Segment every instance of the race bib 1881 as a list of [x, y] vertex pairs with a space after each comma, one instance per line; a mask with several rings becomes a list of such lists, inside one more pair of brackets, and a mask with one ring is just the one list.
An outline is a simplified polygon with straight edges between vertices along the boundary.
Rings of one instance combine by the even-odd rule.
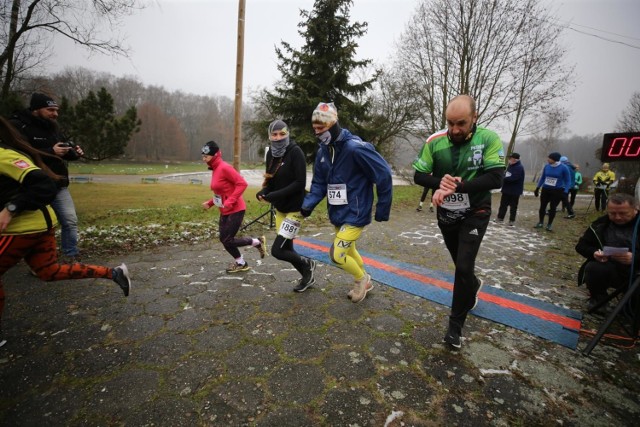
[[278, 234], [287, 239], [294, 239], [298, 234], [300, 230], [301, 225], [300, 221], [297, 221], [290, 218], [285, 218], [282, 222]]

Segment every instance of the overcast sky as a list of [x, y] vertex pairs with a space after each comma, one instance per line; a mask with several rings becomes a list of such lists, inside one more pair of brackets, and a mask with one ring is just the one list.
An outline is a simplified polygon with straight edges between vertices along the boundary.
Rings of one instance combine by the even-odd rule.
[[[97, 71], [106, 71], [118, 76], [134, 76], [144, 84], [162, 86], [166, 89], [208, 95], [224, 95], [234, 99], [236, 77], [238, 0], [156, 0], [153, 5], [126, 19], [123, 31], [128, 35], [126, 41], [132, 52], [128, 60], [95, 55], [88, 58], [85, 51], [64, 40], [56, 40], [49, 70], [55, 72], [69, 66], [81, 66]], [[577, 88], [567, 107], [573, 112], [568, 123], [571, 134], [598, 134], [612, 131], [621, 112], [626, 107], [633, 92], [640, 92], [640, 0], [556, 0], [551, 3], [553, 9], [559, 12], [559, 21], [568, 26], [563, 43], [568, 49], [567, 62], [576, 65]], [[249, 91], [270, 86], [279, 78], [274, 50], [284, 39], [298, 49], [303, 41], [299, 35], [300, 9], [311, 10], [314, 0], [246, 0], [243, 88], [244, 100], [248, 101]], [[351, 12], [352, 21], [368, 22], [368, 33], [359, 40], [358, 57], [384, 63], [393, 52], [394, 46], [420, 0], [355, 0]]]

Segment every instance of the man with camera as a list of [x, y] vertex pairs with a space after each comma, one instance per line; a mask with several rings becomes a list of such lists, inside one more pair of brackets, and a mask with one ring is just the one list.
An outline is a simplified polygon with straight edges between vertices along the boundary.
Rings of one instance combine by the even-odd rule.
[[57, 121], [59, 107], [55, 100], [43, 93], [33, 93], [30, 102], [29, 108], [17, 112], [12, 115], [10, 121], [20, 132], [28, 143], [38, 150], [54, 155], [56, 157], [43, 156], [44, 163], [55, 173], [63, 177], [58, 183], [58, 191], [55, 199], [51, 204], [61, 225], [61, 238], [62, 254], [68, 263], [78, 261], [79, 253], [77, 246], [78, 236], [77, 216], [74, 204], [68, 189], [69, 183], [67, 161], [76, 160], [84, 154], [82, 148], [67, 140], [61, 133]]

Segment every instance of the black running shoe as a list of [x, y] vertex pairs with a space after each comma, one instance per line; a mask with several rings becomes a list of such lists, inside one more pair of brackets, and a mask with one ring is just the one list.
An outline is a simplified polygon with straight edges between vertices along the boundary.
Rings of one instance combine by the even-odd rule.
[[475, 300], [474, 304], [471, 309], [471, 310], [475, 309], [478, 303], [478, 296], [482, 287], [482, 280], [480, 279], [478, 279], [479, 285], [475, 295]]
[[317, 283], [313, 277], [312, 280], [304, 283], [303, 279], [300, 279], [298, 283], [293, 289], [293, 291], [300, 293], [305, 291], [310, 287], [314, 286]]
[[448, 330], [446, 334], [443, 339], [444, 342], [448, 344], [452, 347], [456, 349], [461, 348], [461, 328], [453, 325], [450, 325]]
[[125, 297], [128, 296], [131, 288], [131, 281], [127, 267], [124, 263], [119, 266], [113, 269], [112, 276], [112, 280], [119, 285], [123, 292]]
[[297, 285], [292, 289], [296, 292], [303, 292], [313, 285], [315, 285], [316, 281], [314, 276], [314, 272], [317, 264], [315, 260], [306, 257], [306, 262], [307, 266], [302, 276]]
[[308, 258], [306, 260], [307, 265], [307, 269], [304, 272], [302, 277], [302, 281], [305, 282], [315, 282], [314, 274], [316, 267], [317, 264], [315, 260]]

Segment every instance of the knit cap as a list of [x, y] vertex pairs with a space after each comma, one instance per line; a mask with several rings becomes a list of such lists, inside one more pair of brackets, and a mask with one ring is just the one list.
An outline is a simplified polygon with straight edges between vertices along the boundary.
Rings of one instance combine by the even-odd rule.
[[321, 102], [317, 106], [313, 112], [312, 117], [312, 124], [320, 124], [329, 127], [336, 123], [338, 119], [338, 115], [336, 107], [333, 103], [329, 103]]
[[44, 108], [58, 107], [57, 102], [47, 95], [40, 93], [33, 93], [31, 97], [29, 109], [33, 111]]
[[213, 156], [219, 151], [219, 147], [215, 141], [211, 140], [212, 141], [209, 141], [202, 147], [201, 152], [204, 155], [208, 155]]
[[269, 136], [274, 132], [283, 130], [287, 135], [289, 134], [289, 130], [287, 125], [284, 121], [277, 119], [270, 123], [269, 127], [268, 128], [268, 134]]

